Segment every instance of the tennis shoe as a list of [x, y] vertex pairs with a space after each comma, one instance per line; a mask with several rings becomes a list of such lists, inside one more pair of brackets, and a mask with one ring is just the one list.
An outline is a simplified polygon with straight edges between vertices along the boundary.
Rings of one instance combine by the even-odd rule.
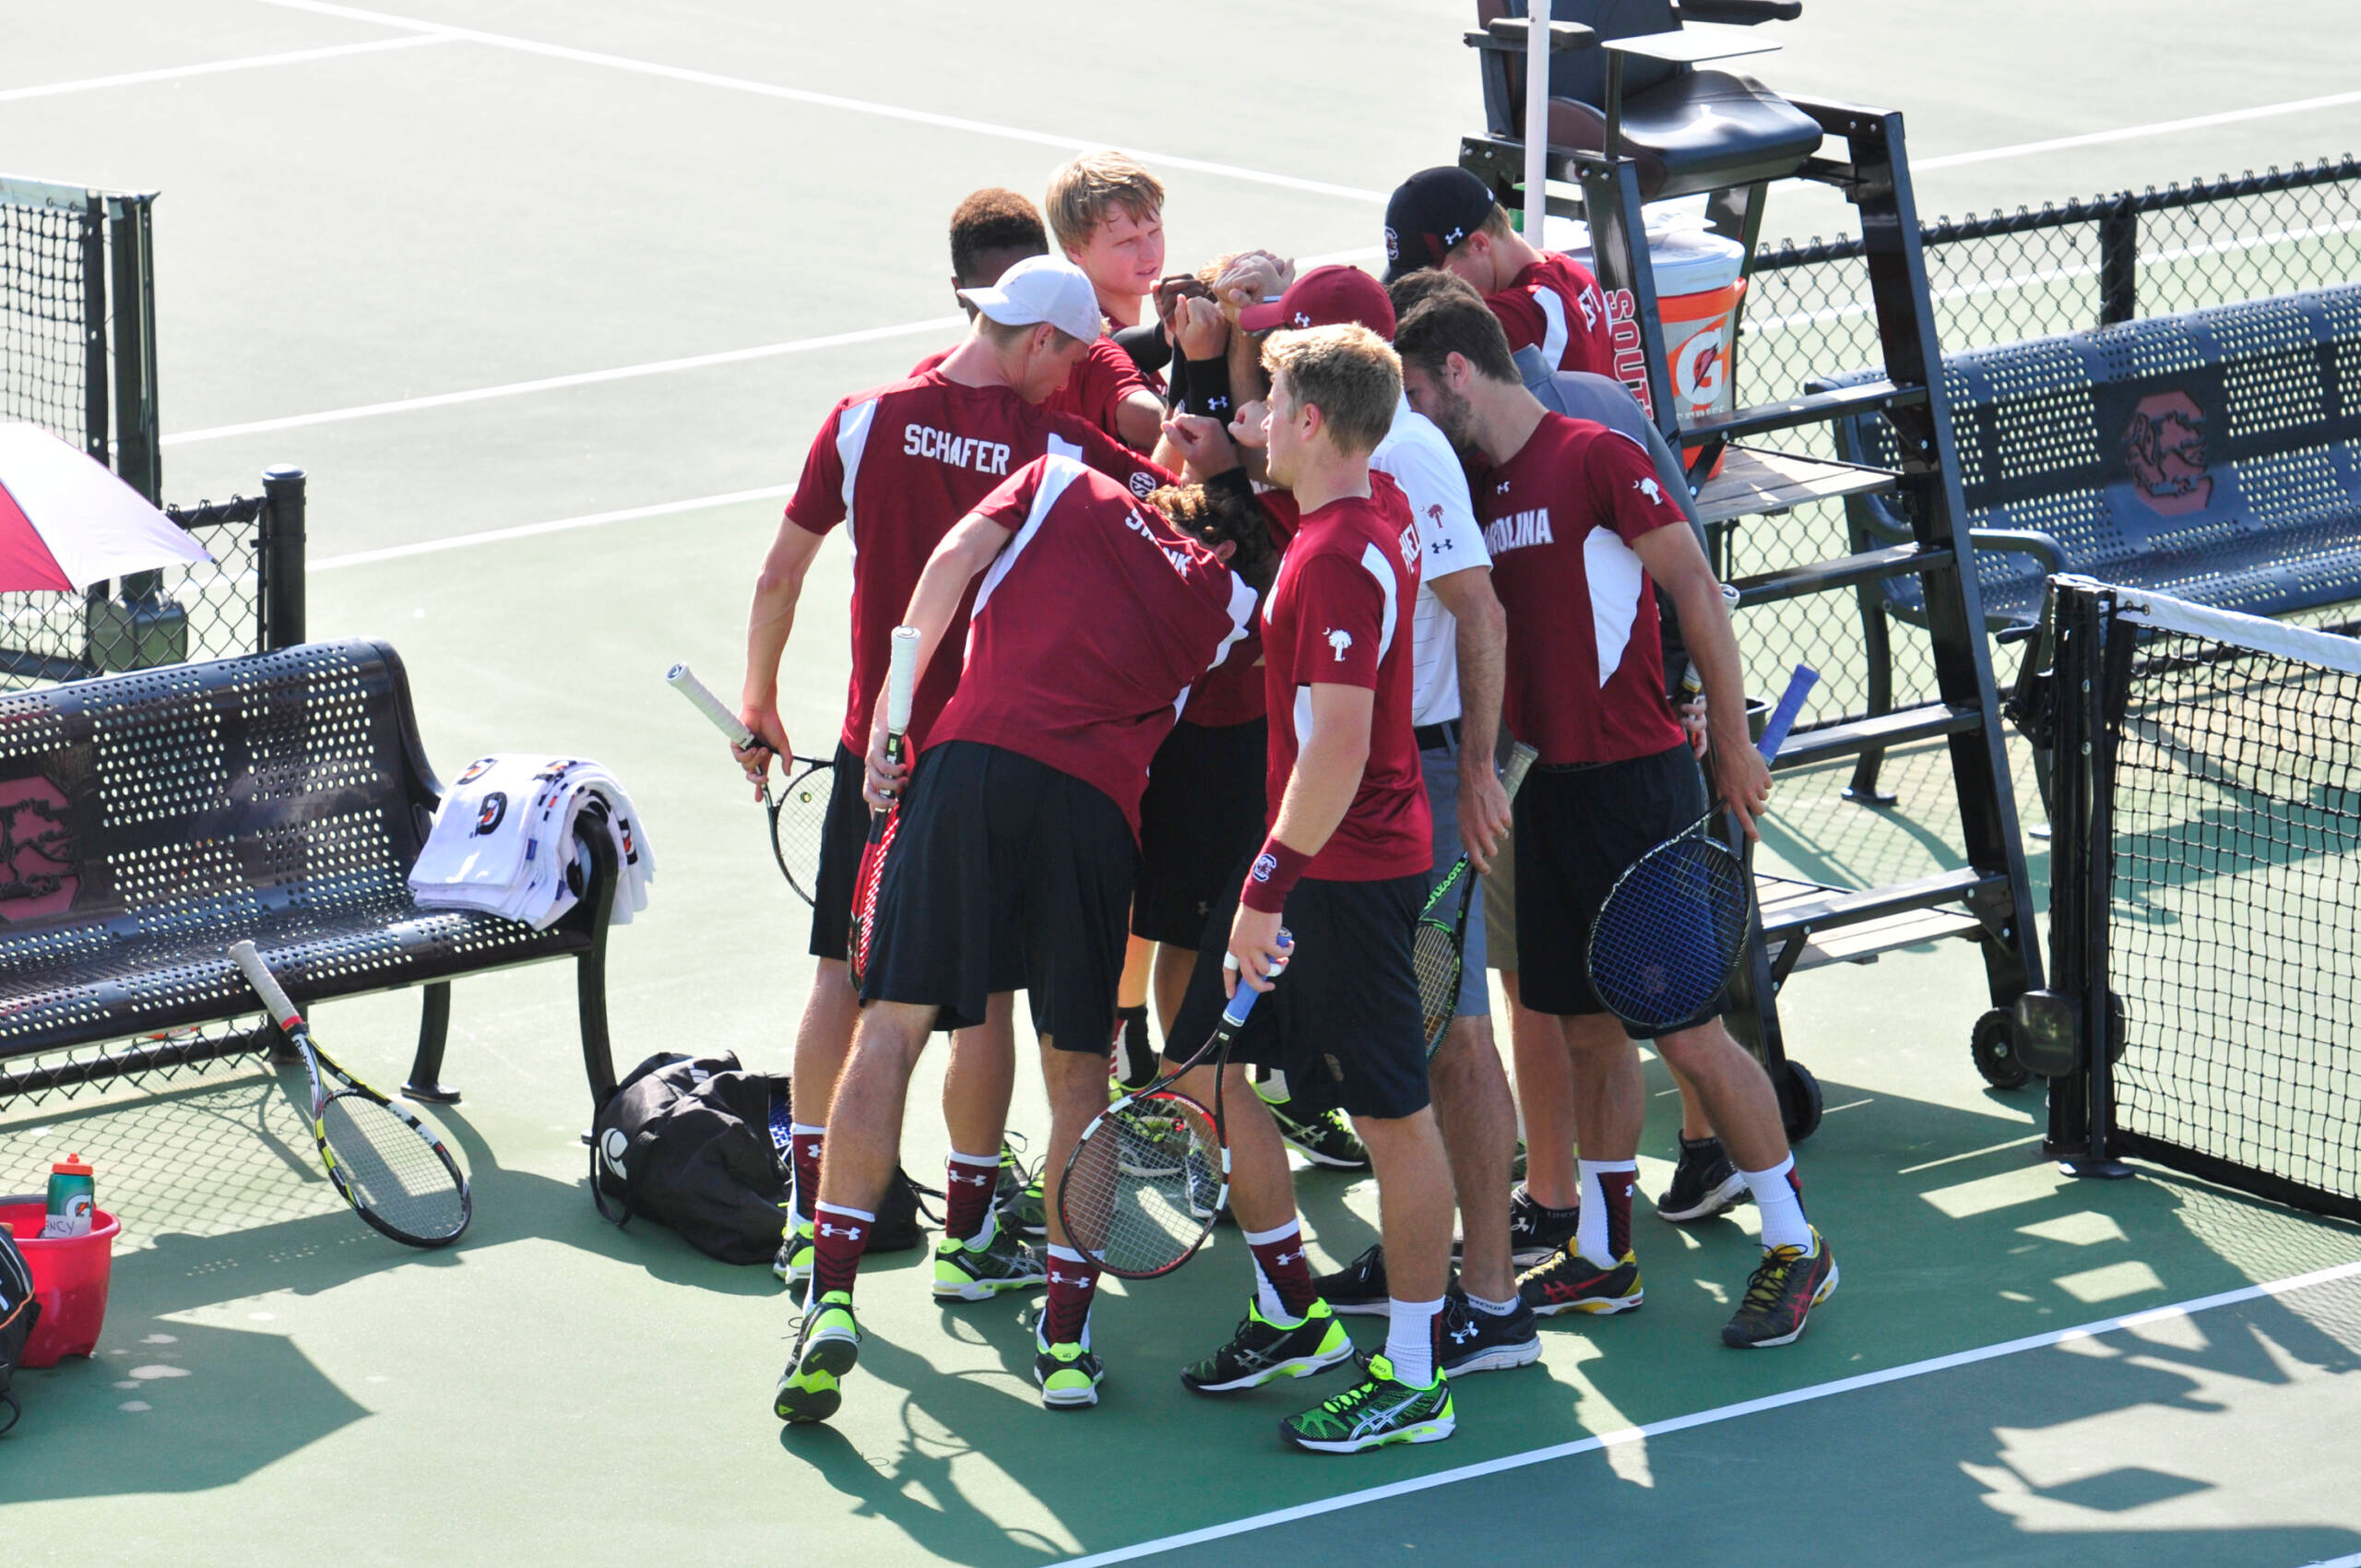
[[1439, 1365], [1446, 1374], [1454, 1378], [1475, 1372], [1524, 1367], [1538, 1360], [1543, 1350], [1534, 1312], [1521, 1298], [1513, 1311], [1505, 1314], [1489, 1313], [1468, 1301], [1463, 1290], [1454, 1287], [1444, 1298]]
[[774, 1262], [774, 1277], [791, 1289], [803, 1284], [812, 1277], [815, 1249], [815, 1229], [813, 1222], [791, 1217]]
[[1046, 1284], [1047, 1273], [1039, 1254], [1008, 1226], [1000, 1225], [981, 1249], [946, 1236], [935, 1245], [932, 1293], [938, 1301], [983, 1301], [1011, 1291], [1031, 1289]]
[[1636, 1258], [1629, 1253], [1616, 1264], [1605, 1269], [1583, 1257], [1570, 1242], [1545, 1263], [1518, 1277], [1519, 1297], [1536, 1317], [1548, 1317], [1570, 1312], [1604, 1315], [1631, 1311], [1642, 1305], [1644, 1294]]
[[1693, 1140], [1684, 1137], [1679, 1140], [1679, 1156], [1673, 1180], [1655, 1206], [1660, 1218], [1677, 1224], [1694, 1223], [1716, 1218], [1751, 1198], [1744, 1179], [1732, 1163], [1718, 1137]]
[[1430, 1443], [1450, 1438], [1456, 1427], [1448, 1377], [1439, 1372], [1424, 1388], [1395, 1380], [1391, 1363], [1382, 1353], [1370, 1356], [1366, 1362], [1367, 1381], [1280, 1423], [1282, 1436], [1298, 1446], [1317, 1453], [1351, 1453], [1388, 1444]]
[[1049, 1345], [1037, 1331], [1034, 1373], [1044, 1408], [1081, 1408], [1095, 1406], [1098, 1400], [1098, 1387], [1105, 1375], [1101, 1358], [1081, 1342]]
[[1248, 1315], [1239, 1324], [1231, 1340], [1209, 1357], [1184, 1369], [1180, 1375], [1185, 1386], [1206, 1395], [1242, 1392], [1282, 1376], [1309, 1377], [1352, 1358], [1353, 1344], [1325, 1301], [1314, 1301], [1302, 1321], [1287, 1327], [1264, 1319], [1257, 1303], [1250, 1302]]
[[1722, 1332], [1723, 1343], [1733, 1348], [1769, 1348], [1789, 1344], [1803, 1335], [1810, 1311], [1825, 1301], [1838, 1286], [1839, 1273], [1829, 1246], [1814, 1227], [1809, 1253], [1790, 1245], [1767, 1250], [1750, 1277], [1739, 1307]]
[[801, 1319], [794, 1350], [776, 1390], [774, 1410], [778, 1419], [796, 1424], [822, 1421], [834, 1415], [841, 1404], [840, 1381], [856, 1365], [861, 1334], [852, 1312], [849, 1292], [837, 1291], [826, 1294]]
[[1340, 1170], [1367, 1170], [1372, 1168], [1368, 1151], [1342, 1111], [1332, 1110], [1299, 1119], [1290, 1113], [1287, 1104], [1266, 1102], [1287, 1145], [1317, 1165]]
[[1534, 1200], [1525, 1187], [1518, 1185], [1510, 1199], [1510, 1234], [1513, 1267], [1528, 1269], [1546, 1264], [1563, 1247], [1572, 1243], [1578, 1230], [1579, 1207], [1549, 1208]]
[[1340, 1270], [1314, 1277], [1313, 1288], [1333, 1312], [1340, 1315], [1368, 1315], [1382, 1317], [1389, 1315], [1389, 1291], [1382, 1243], [1371, 1245]]
[[1029, 1239], [1046, 1237], [1046, 1212], [1041, 1175], [1030, 1170], [1005, 1139], [992, 1203], [1004, 1226], [1012, 1226]]

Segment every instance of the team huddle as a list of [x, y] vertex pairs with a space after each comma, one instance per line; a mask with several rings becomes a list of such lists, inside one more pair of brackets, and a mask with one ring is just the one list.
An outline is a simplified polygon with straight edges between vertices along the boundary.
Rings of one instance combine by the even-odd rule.
[[[942, 1103], [951, 1146], [933, 1293], [965, 1302], [1037, 1289], [1035, 1375], [1045, 1407], [1091, 1407], [1108, 1372], [1090, 1342], [1099, 1259], [1065, 1232], [1058, 1187], [1077, 1141], [1116, 1093], [1159, 1078], [1146, 1017], [1151, 992], [1170, 1062], [1195, 1054], [1242, 986], [1261, 994], [1227, 1054], [1179, 1077], [1181, 1093], [1227, 1107], [1228, 1209], [1252, 1258], [1252, 1296], [1230, 1338], [1180, 1372], [1189, 1388], [1220, 1398], [1350, 1364], [1343, 1390], [1281, 1422], [1288, 1442], [1322, 1453], [1449, 1437], [1454, 1378], [1538, 1360], [1537, 1316], [1630, 1312], [1644, 1299], [1631, 1223], [1645, 1093], [1635, 1034], [1670, 1068], [1683, 1102], [1680, 1162], [1657, 1213], [1681, 1224], [1755, 1203], [1764, 1251], [1722, 1336], [1737, 1348], [1788, 1344], [1838, 1282], [1833, 1253], [1807, 1218], [1771, 1082], [1720, 1023], [1721, 996], [1668, 1028], [1637, 1030], [1601, 1004], [1584, 961], [1590, 927], [1619, 874], [1719, 802], [1750, 837], [1771, 779], [1749, 736], [1739, 654], [1678, 458], [1616, 379], [1605, 298], [1582, 266], [1528, 244], [1477, 177], [1449, 167], [1413, 175], [1387, 206], [1387, 278], [1247, 251], [1167, 277], [1159, 183], [1110, 152], [1058, 170], [1042, 216], [1013, 191], [978, 191], [952, 220], [953, 281], [973, 329], [900, 381], [838, 402], [816, 436], [754, 591], [741, 717], [758, 742], [735, 754], [753, 778], [789, 750], [777, 685], [808, 567], [839, 527], [852, 551], [851, 670], [810, 936], [817, 970], [794, 1045], [793, 1209], [777, 1266], [806, 1309], [774, 1407], [789, 1422], [831, 1417], [860, 1348], [854, 1280], [897, 1163], [909, 1076], [932, 1032], [953, 1033]], [[1312, 1274], [1293, 1190], [1290, 1146], [1322, 1165], [1375, 1170], [1382, 1240], [1332, 1275]], [[1430, 891], [1464, 855], [1482, 879], [1447, 1028], [1422, 1013], [1412, 932]], [[1040, 1179], [1029, 1188], [1008, 1149], [1015, 992], [1029, 1004], [1051, 1117]], [[854, 974], [846, 958], [871, 812], [896, 808]], [[907, 724], [883, 701], [897, 628], [917, 648]], [[1515, 1095], [1492, 1035], [1489, 970], [1510, 1002]], [[1339, 1315], [1384, 1316], [1382, 1350], [1358, 1357]], [[1513, 802], [1500, 772], [1513, 742], [1536, 754]]]

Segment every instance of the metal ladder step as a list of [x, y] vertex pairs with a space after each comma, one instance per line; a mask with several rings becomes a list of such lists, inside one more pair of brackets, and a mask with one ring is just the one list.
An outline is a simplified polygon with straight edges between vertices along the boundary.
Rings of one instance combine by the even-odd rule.
[[1783, 771], [1866, 751], [1896, 746], [1928, 738], [1976, 732], [1984, 724], [1983, 713], [1975, 707], [1929, 705], [1797, 732], [1791, 737], [1780, 752], [1774, 766]]
[[1956, 553], [1948, 547], [1927, 547], [1906, 544], [1824, 560], [1794, 568], [1733, 580], [1729, 586], [1740, 591], [1739, 607], [1767, 603], [1856, 586], [1860, 583], [1920, 573], [1952, 564]]
[[1927, 389], [1922, 386], [1904, 386], [1884, 378], [1783, 401], [1742, 407], [1726, 415], [1701, 420], [1680, 432], [1684, 443], [1696, 444], [1716, 436], [1733, 441], [1749, 434], [1829, 422], [1846, 416], [1927, 401]]
[[1964, 902], [1979, 893], [2007, 888], [2009, 879], [2005, 873], [1987, 873], [1967, 867], [1880, 887], [1857, 891], [1832, 889], [1823, 897], [1786, 901], [1774, 912], [1767, 912], [1762, 925], [1766, 941], [1774, 944], [1808, 932], [1857, 924], [1893, 915]]

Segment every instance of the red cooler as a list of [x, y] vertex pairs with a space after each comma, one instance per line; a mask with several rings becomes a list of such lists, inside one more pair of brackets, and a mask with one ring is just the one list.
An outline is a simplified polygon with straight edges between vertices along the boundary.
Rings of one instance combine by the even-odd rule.
[[121, 1230], [116, 1218], [104, 1211], [93, 1211], [91, 1233], [82, 1236], [47, 1239], [41, 1235], [47, 1217], [44, 1199], [33, 1196], [0, 1200], [0, 1224], [9, 1225], [28, 1264], [42, 1309], [40, 1320], [25, 1348], [22, 1365], [34, 1368], [49, 1367], [67, 1355], [92, 1356], [102, 1328], [110, 1286], [112, 1245]]

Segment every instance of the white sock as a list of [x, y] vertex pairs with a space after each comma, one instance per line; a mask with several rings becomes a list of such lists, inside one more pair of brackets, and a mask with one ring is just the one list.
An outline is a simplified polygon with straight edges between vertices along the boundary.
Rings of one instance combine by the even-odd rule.
[[1795, 1164], [1791, 1155], [1775, 1167], [1762, 1171], [1740, 1170], [1760, 1213], [1762, 1246], [1766, 1250], [1791, 1245], [1808, 1253], [1813, 1246], [1812, 1231], [1800, 1203], [1799, 1189], [1794, 1177]]
[[1513, 1296], [1504, 1301], [1493, 1301], [1467, 1293], [1465, 1298], [1472, 1307], [1489, 1315], [1506, 1316], [1513, 1313], [1519, 1304], [1519, 1299]]
[[1417, 1303], [1392, 1298], [1389, 1301], [1389, 1324], [1384, 1354], [1392, 1367], [1394, 1379], [1415, 1387], [1426, 1387], [1435, 1380], [1432, 1348], [1432, 1324], [1443, 1305], [1442, 1298]]
[[1608, 1172], [1636, 1172], [1636, 1160], [1599, 1161], [1578, 1159], [1580, 1195], [1576, 1251], [1585, 1261], [1603, 1268], [1610, 1268], [1620, 1261], [1611, 1254], [1609, 1244], [1609, 1214], [1600, 1176]]

